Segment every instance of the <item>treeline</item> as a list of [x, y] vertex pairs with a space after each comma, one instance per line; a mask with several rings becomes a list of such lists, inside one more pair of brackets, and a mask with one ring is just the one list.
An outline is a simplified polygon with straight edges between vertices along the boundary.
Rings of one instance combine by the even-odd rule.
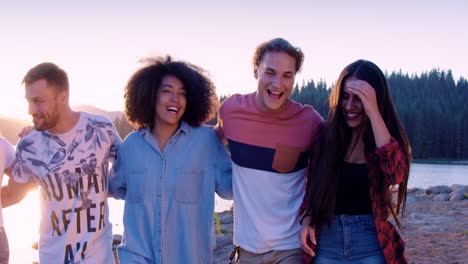
[[[393, 72], [387, 76], [390, 92], [398, 114], [409, 137], [413, 150], [414, 158], [419, 159], [468, 159], [468, 108], [465, 102], [468, 100], [468, 81], [462, 77], [455, 82], [451, 71], [435, 69], [421, 74], [410, 75], [400, 72]], [[295, 87], [292, 98], [304, 104], [311, 104], [326, 120], [328, 113], [328, 97], [331, 88], [323, 81], [316, 82], [311, 81]]]

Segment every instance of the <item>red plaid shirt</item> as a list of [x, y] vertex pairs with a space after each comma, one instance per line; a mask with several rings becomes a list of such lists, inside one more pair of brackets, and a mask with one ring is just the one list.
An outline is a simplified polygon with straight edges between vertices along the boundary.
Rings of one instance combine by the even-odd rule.
[[[376, 228], [378, 241], [382, 248], [387, 264], [406, 264], [407, 261], [404, 255], [404, 243], [394, 226], [388, 221], [390, 214], [389, 210], [384, 201], [383, 197], [376, 192], [376, 184], [372, 179], [376, 178], [379, 170], [383, 172], [385, 185], [388, 187], [401, 183], [404, 179], [406, 170], [408, 165], [404, 156], [396, 140], [392, 138], [389, 143], [379, 148], [373, 153], [367, 155], [367, 166], [369, 170], [370, 190], [370, 195]], [[304, 254], [303, 263], [310, 263], [312, 259], [310, 255]], [[305, 200], [301, 211], [307, 207]], [[315, 237], [318, 237], [317, 232]]]

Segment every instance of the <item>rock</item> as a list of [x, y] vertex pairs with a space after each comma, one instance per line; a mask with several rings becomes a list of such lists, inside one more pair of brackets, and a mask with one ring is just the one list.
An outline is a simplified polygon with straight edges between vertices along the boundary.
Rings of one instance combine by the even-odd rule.
[[454, 191], [463, 190], [464, 192], [468, 192], [468, 186], [466, 185], [454, 184], [449, 187]]
[[450, 187], [446, 186], [434, 186], [426, 189], [426, 194], [448, 194], [452, 192], [452, 189]]
[[449, 201], [450, 197], [448, 194], [444, 193], [439, 193], [441, 194], [437, 194], [433, 199], [435, 201]]
[[460, 211], [455, 210], [451, 210], [446, 214], [449, 216], [455, 216], [462, 215]]
[[220, 230], [221, 228], [221, 233], [226, 235], [227, 234], [232, 234], [233, 232], [233, 224], [231, 223], [232, 224], [227, 224], [221, 225]]
[[408, 217], [409, 219], [422, 220], [425, 218], [420, 214], [414, 212], [408, 215]]
[[415, 197], [411, 196], [407, 196], [406, 201], [409, 205], [409, 203], [417, 202], [419, 200]]
[[415, 196], [416, 200], [417, 201], [432, 200], [430, 195], [422, 194], [418, 195]]
[[232, 237], [226, 236], [220, 235], [222, 236], [216, 236], [216, 249], [223, 248], [227, 246], [233, 245], [232, 244]]
[[216, 236], [216, 247], [214, 250], [214, 264], [222, 264], [229, 263], [229, 257], [231, 253], [231, 252], [234, 247], [232, 243], [232, 237], [230, 236]]
[[414, 195], [422, 193], [424, 190], [419, 188], [412, 188], [407, 190], [407, 194], [416, 194]]
[[38, 250], [38, 241], [37, 241], [33, 243], [32, 247], [33, 249]]
[[452, 201], [459, 201], [464, 200], [467, 194], [467, 192], [463, 189], [458, 189], [450, 194], [449, 200]]
[[224, 214], [219, 214], [220, 225], [221, 224], [232, 224], [233, 222], [233, 218], [232, 214], [226, 213]]

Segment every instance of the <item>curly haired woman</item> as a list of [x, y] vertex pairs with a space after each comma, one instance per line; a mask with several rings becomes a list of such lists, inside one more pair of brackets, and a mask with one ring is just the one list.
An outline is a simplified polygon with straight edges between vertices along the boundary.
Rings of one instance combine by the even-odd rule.
[[117, 161], [113, 168], [114, 172], [110, 179], [110, 191], [115, 198], [125, 199], [124, 220], [124, 240], [118, 251], [121, 263], [197, 263], [204, 264], [213, 262], [212, 250], [214, 235], [213, 231], [214, 193], [217, 192], [221, 197], [232, 199], [232, 182], [230, 158], [213, 128], [202, 124], [214, 109], [215, 87], [205, 75], [202, 69], [194, 65], [166, 57], [147, 60], [146, 66], [134, 73], [125, 89], [125, 113], [127, 118], [137, 130], [129, 135], [120, 146]]

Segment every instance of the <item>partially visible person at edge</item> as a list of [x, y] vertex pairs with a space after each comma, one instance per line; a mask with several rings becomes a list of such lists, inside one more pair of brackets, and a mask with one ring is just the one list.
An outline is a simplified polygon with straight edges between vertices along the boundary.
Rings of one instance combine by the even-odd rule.
[[2, 198], [4, 207], [14, 204], [23, 199], [31, 183], [38, 183], [40, 187], [40, 201], [41, 209], [39, 235], [39, 263], [114, 263], [114, 257], [112, 253], [112, 226], [108, 219], [109, 213], [107, 204], [108, 186], [107, 177], [109, 165], [114, 159], [121, 140], [113, 124], [107, 117], [83, 112], [76, 112], [71, 109], [69, 103], [69, 85], [67, 73], [55, 64], [47, 62], [39, 64], [28, 71], [23, 80], [29, 113], [33, 118], [34, 130], [22, 138], [17, 145], [16, 156], [12, 170], [12, 176], [4, 192], [2, 187]]
[[[359, 60], [344, 68], [329, 98], [330, 110], [327, 124], [313, 153], [304, 207], [306, 207], [300, 236], [301, 245], [305, 252], [314, 258], [311, 263], [320, 264], [348, 263], [397, 264], [407, 263], [404, 254], [404, 243], [395, 228], [388, 220], [393, 217], [400, 228], [398, 216], [405, 206], [408, 177], [411, 155], [411, 151], [408, 139], [394, 108], [384, 74], [373, 62]], [[392, 203], [391, 187], [399, 184], [397, 204]], [[311, 258], [305, 258], [307, 264]]]
[[[0, 137], [0, 185], [2, 181], [5, 169], [11, 166], [13, 162], [15, 157], [13, 148], [8, 141], [7, 141], [2, 137]], [[2, 201], [0, 197], [0, 264], [8, 264], [9, 260], [9, 246], [7, 236], [3, 224], [3, 218], [1, 205]], [[0, 193], [1, 195], [1, 190]]]
[[232, 181], [230, 160], [225, 148], [212, 126], [201, 125], [210, 118], [215, 109], [215, 88], [202, 69], [194, 65], [180, 61], [174, 61], [169, 56], [146, 60], [145, 66], [132, 75], [125, 88], [125, 115], [137, 130], [129, 135], [122, 144], [119, 150], [119, 158], [113, 168], [114, 172], [110, 179], [111, 194], [118, 199], [125, 199], [124, 220], [124, 240], [118, 251], [120, 263], [142, 263], [205, 264], [213, 262], [214, 230], [214, 196], [215, 192], [225, 199], [232, 199]]
[[296, 74], [300, 71], [303, 61], [303, 52], [280, 37], [260, 44], [256, 49], [253, 59], [253, 73], [258, 83], [256, 92], [244, 95], [236, 94], [225, 100], [221, 106], [218, 125], [218, 131], [223, 138], [227, 139], [231, 153], [233, 173], [234, 213], [234, 242], [237, 246], [234, 250], [233, 255], [239, 263], [270, 263], [293, 264], [301, 262], [302, 252], [299, 241], [300, 219], [298, 212], [303, 200], [306, 175], [308, 164], [308, 151], [315, 139], [315, 135], [322, 125], [322, 118], [311, 106], [298, 103], [291, 99]]

